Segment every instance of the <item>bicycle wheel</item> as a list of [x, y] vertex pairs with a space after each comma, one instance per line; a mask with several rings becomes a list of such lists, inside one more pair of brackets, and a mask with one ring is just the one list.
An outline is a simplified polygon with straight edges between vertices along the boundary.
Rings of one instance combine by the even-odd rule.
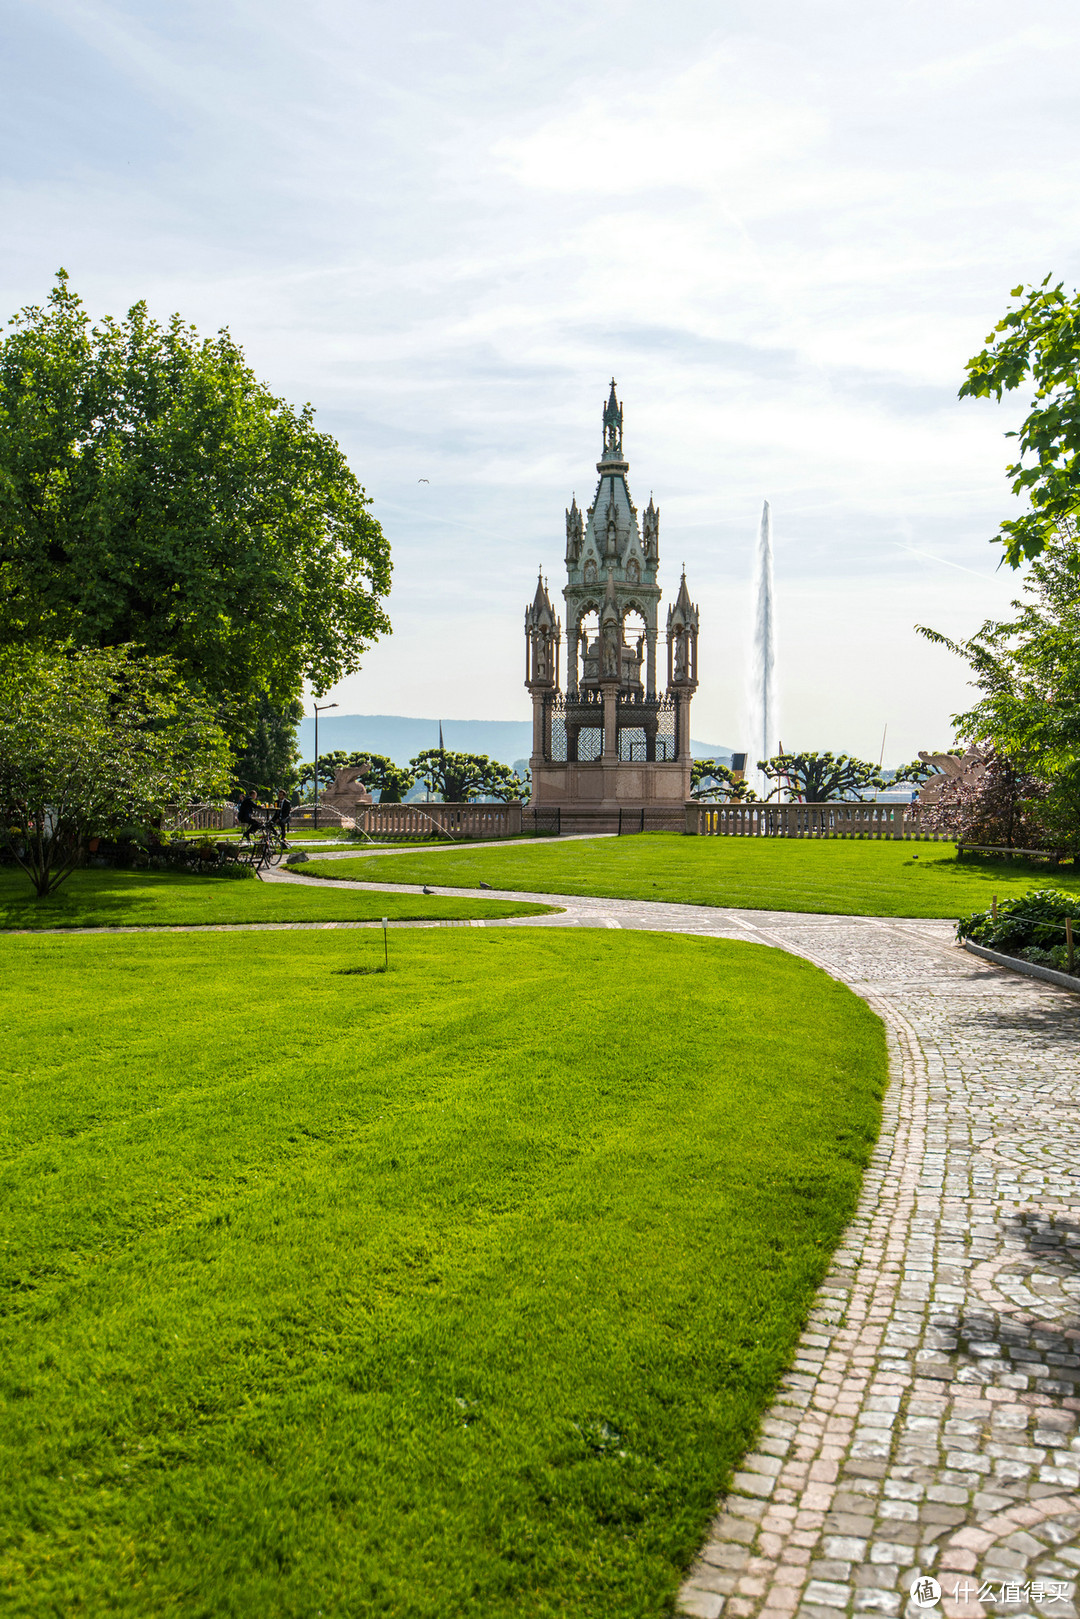
[[259, 835], [254, 847], [253, 862], [257, 871], [271, 868], [277, 865], [280, 859], [280, 851], [276, 849], [274, 841], [269, 833], [264, 832]]

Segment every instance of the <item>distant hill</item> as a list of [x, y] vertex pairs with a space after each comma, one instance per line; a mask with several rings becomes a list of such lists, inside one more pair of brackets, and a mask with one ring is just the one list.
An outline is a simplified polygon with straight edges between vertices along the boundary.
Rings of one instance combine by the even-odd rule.
[[[319, 753], [372, 751], [389, 757], [401, 766], [425, 748], [439, 746], [439, 720], [391, 715], [326, 714], [319, 721]], [[511, 766], [530, 755], [532, 744], [532, 721], [443, 720], [444, 746], [455, 751], [483, 754]], [[314, 747], [314, 719], [306, 716], [297, 729], [302, 758], [310, 762]], [[730, 761], [731, 750], [729, 746], [705, 744], [691, 740], [693, 756]]]

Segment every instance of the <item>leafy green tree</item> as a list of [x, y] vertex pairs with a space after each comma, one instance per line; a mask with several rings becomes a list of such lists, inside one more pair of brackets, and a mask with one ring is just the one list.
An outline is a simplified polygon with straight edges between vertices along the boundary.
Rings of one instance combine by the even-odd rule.
[[225, 791], [230, 760], [227, 738], [207, 700], [183, 687], [169, 658], [136, 658], [132, 648], [80, 649], [38, 646], [28, 648], [0, 647], [0, 824], [14, 859], [30, 879], [40, 898], [54, 892], [78, 864], [86, 838], [153, 822], [170, 803], [183, 803]]
[[691, 798], [703, 800], [718, 797], [735, 802], [752, 802], [758, 800], [755, 791], [744, 778], [736, 776], [729, 768], [715, 760], [693, 760], [691, 768]]
[[938, 772], [919, 758], [893, 771], [884, 771], [883, 776], [888, 786], [894, 787], [910, 782], [915, 788], [923, 785], [929, 778]]
[[296, 726], [303, 717], [303, 705], [298, 698], [279, 706], [264, 695], [258, 699], [256, 724], [237, 753], [233, 768], [234, 782], [246, 789], [256, 788], [263, 794], [293, 789], [297, 785], [299, 750], [296, 737]]
[[[334, 750], [319, 756], [317, 763], [319, 789], [321, 791], [332, 784], [338, 771], [355, 762], [361, 762], [357, 756], [352, 756], [342, 750]], [[305, 763], [300, 766], [297, 772], [298, 783], [302, 790], [312, 787], [315, 779], [315, 766], [311, 763]]]
[[1003, 523], [997, 539], [1004, 545], [1006, 559], [1013, 568], [1040, 554], [1080, 507], [1080, 294], [1066, 295], [1062, 282], [1051, 288], [1049, 275], [1038, 286], [1012, 288], [1011, 297], [1022, 301], [1006, 313], [986, 339], [986, 347], [969, 361], [960, 397], [1000, 397], [1030, 381], [1034, 388], [1034, 404], [1018, 432], [1005, 435], [1019, 439], [1020, 459], [1006, 468], [1014, 494], [1027, 496], [1031, 509]]
[[430, 790], [439, 793], [445, 802], [460, 803], [485, 798], [505, 802], [525, 801], [529, 796], [529, 785], [509, 767], [488, 757], [431, 747], [410, 760], [410, 769]]
[[385, 804], [402, 802], [405, 795], [415, 784], [416, 776], [409, 768], [396, 765], [389, 757], [370, 753], [356, 752], [349, 755], [349, 765], [369, 764], [369, 768], [364, 778], [368, 791], [379, 792], [379, 802]]
[[1017, 781], [1017, 804], [1028, 803], [1026, 837], [1035, 836], [1030, 827], [1033, 816], [1053, 847], [1074, 848], [1080, 840], [1080, 545], [1070, 531], [1056, 532], [1035, 559], [1025, 580], [1025, 594], [1012, 603], [1015, 615], [1005, 620], [989, 620], [968, 640], [955, 641], [927, 627], [917, 627], [926, 638], [963, 658], [970, 665], [980, 698], [969, 710], [952, 717], [959, 737], [969, 742], [989, 742]]
[[876, 765], [844, 754], [811, 752], [807, 753], [786, 753], [758, 762], [758, 767], [768, 779], [777, 783], [766, 796], [770, 799], [783, 790], [792, 802], [818, 803], [844, 799], [861, 799], [866, 791], [878, 791], [887, 786]]
[[310, 405], [296, 412], [259, 382], [227, 331], [203, 339], [177, 316], [163, 327], [138, 302], [121, 323], [107, 318], [94, 327], [62, 270], [45, 306], [24, 308], [0, 346], [0, 645], [43, 639], [103, 647], [127, 643], [173, 659], [185, 682], [234, 707], [242, 746], [256, 725], [261, 697], [282, 708], [297, 696], [305, 679], [319, 692], [358, 668], [365, 646], [390, 628], [381, 602], [390, 584], [389, 548], [365, 494], [333, 438], [316, 431]]

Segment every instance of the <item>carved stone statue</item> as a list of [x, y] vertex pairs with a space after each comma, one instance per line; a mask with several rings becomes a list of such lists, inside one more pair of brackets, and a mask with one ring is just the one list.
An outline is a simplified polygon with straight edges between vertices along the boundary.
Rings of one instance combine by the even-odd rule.
[[613, 501], [609, 501], [606, 511], [605, 524], [605, 554], [609, 557], [617, 557], [619, 540], [617, 511]]
[[371, 766], [366, 762], [358, 766], [348, 767], [337, 771], [333, 783], [322, 792], [321, 799], [323, 805], [347, 815], [357, 808], [373, 803], [372, 794], [365, 789], [363, 778]]
[[684, 630], [680, 629], [676, 631], [674, 651], [674, 681], [683, 682], [687, 679], [687, 667], [686, 636]]
[[920, 749], [919, 758], [924, 764], [933, 766], [937, 773], [929, 778], [918, 792], [918, 803], [928, 805], [937, 805], [947, 785], [955, 783], [967, 787], [975, 787], [984, 775], [993, 749], [989, 744], [969, 746], [962, 758], [947, 754], [930, 754]]
[[603, 679], [616, 679], [620, 677], [619, 662], [619, 629], [617, 619], [607, 619], [603, 625], [602, 634], [603, 649], [602, 654]]

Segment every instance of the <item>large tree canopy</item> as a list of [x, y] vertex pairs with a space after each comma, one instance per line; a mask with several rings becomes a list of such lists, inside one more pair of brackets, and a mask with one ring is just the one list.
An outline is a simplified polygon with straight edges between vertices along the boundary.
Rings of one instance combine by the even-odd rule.
[[[1018, 433], [1006, 435], [1019, 438], [1020, 460], [1006, 468], [1015, 494], [1028, 496], [1031, 510], [1003, 523], [996, 539], [1004, 543], [1006, 559], [1013, 568], [1041, 553], [1063, 522], [1080, 509], [1080, 295], [1066, 296], [1061, 283], [1051, 288], [1049, 275], [1039, 286], [1029, 287], [1018, 307], [1007, 312], [987, 338], [985, 348], [967, 363], [967, 380], [960, 389], [960, 397], [997, 397], [1032, 381], [1035, 391], [1034, 404]], [[1020, 298], [1025, 290], [1023, 285], [1012, 289], [1012, 298]]]
[[333, 438], [315, 430], [310, 405], [297, 412], [259, 383], [227, 331], [203, 339], [177, 316], [162, 327], [137, 303], [122, 322], [106, 319], [95, 327], [61, 271], [46, 306], [24, 308], [0, 348], [0, 644], [40, 639], [102, 647], [127, 643], [174, 660], [183, 677], [215, 699], [231, 696], [254, 724], [261, 695], [280, 705], [296, 697], [305, 679], [319, 692], [356, 669], [366, 645], [390, 628], [381, 604], [390, 583], [389, 548], [362, 489]]
[[410, 760], [410, 771], [429, 788], [439, 794], [445, 802], [459, 803], [484, 798], [505, 802], [526, 801], [529, 796], [530, 786], [509, 767], [488, 757], [431, 747]]
[[298, 783], [299, 749], [296, 728], [304, 713], [303, 705], [298, 698], [279, 705], [264, 696], [258, 700], [254, 722], [246, 741], [237, 749], [233, 769], [234, 784], [264, 797], [285, 790], [291, 791]]
[[887, 786], [877, 767], [871, 763], [843, 754], [811, 752], [781, 754], [758, 762], [758, 767], [768, 779], [777, 783], [766, 796], [770, 798], [782, 794], [793, 802], [817, 803], [843, 799], [861, 799], [866, 791], [876, 792]]
[[730, 768], [715, 760], [707, 759], [694, 759], [691, 768], [691, 797], [696, 800], [708, 800], [716, 798], [730, 802], [755, 802], [758, 795], [742, 775], [736, 775]]

